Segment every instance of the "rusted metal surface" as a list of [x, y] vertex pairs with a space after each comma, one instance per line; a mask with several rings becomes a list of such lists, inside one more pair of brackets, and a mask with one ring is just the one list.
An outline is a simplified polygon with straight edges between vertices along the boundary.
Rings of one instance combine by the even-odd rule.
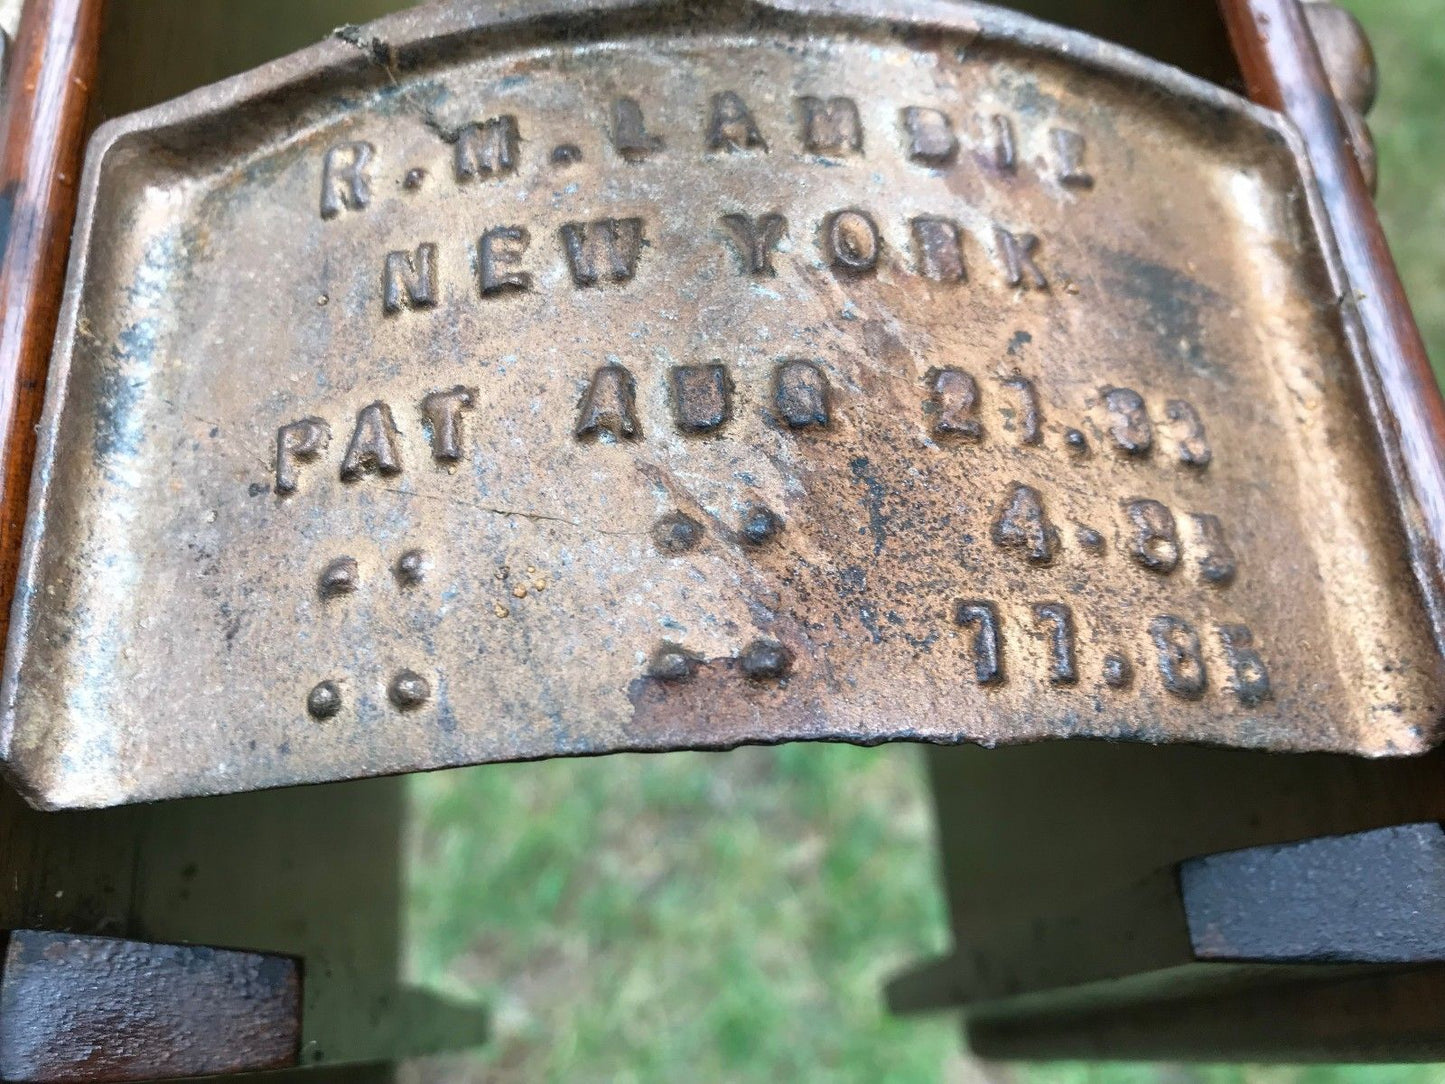
[[0, 1077], [7, 1081], [86, 1082], [149, 1080], [284, 1068], [295, 1064], [300, 1039], [301, 983], [298, 962], [291, 958], [200, 947], [167, 945], [23, 929], [10, 934], [0, 984]]
[[77, 807], [507, 759], [807, 739], [1009, 742], [1078, 735], [1379, 754], [1416, 752], [1438, 740], [1443, 668], [1432, 635], [1440, 578], [1388, 481], [1394, 433], [1362, 409], [1363, 368], [1298, 140], [1278, 116], [1114, 48], [983, 6], [866, 4], [576, 5], [541, 0], [504, 9], [453, 3], [404, 14], [102, 130], [91, 150], [71, 281], [42, 434], [31, 532], [6, 664], [6, 759], [34, 802]]

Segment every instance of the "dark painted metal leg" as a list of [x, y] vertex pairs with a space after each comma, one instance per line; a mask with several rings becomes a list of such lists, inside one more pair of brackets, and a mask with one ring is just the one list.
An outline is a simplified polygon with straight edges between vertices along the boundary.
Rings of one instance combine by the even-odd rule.
[[975, 1052], [1000, 1058], [1148, 1057], [1287, 1060], [1403, 1060], [1444, 1058], [1445, 952], [1445, 835], [1436, 822], [1445, 818], [1442, 755], [1388, 761], [1084, 743], [1058, 743], [1001, 750], [944, 749], [929, 751], [956, 945], [951, 956], [925, 964], [892, 983], [889, 1001], [900, 1011], [960, 1006]]

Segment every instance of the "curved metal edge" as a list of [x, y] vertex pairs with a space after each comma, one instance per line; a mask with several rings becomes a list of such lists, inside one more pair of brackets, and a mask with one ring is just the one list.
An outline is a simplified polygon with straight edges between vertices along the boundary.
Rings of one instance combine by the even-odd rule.
[[[1097, 38], [1009, 10], [967, 0], [724, 0], [714, 3], [680, 0], [439, 0], [353, 28], [356, 40], [377, 40], [396, 51], [426, 44], [459, 44], [471, 36], [545, 21], [591, 19], [608, 14], [686, 13], [696, 6], [712, 15], [732, 9], [739, 15], [774, 13], [804, 19], [892, 24], [905, 28], [967, 34], [1055, 56], [1105, 75], [1126, 78], [1295, 137], [1294, 129], [1282, 115], [1181, 70]], [[386, 71], [360, 47], [334, 37], [154, 107], [106, 122], [93, 135], [89, 154], [103, 154], [125, 134], [160, 130], [176, 124], [209, 119], [314, 81], [320, 76]], [[1303, 142], [1291, 137], [1290, 151], [1303, 162]]]
[[[13, 756], [20, 656], [30, 633], [42, 542], [40, 524], [48, 511], [61, 410], [68, 388], [75, 333], [105, 161], [135, 138], [183, 124], [211, 121], [329, 76], [353, 76], [356, 83], [382, 84], [390, 73], [362, 48], [335, 37], [155, 107], [106, 122], [93, 133], [86, 155], [65, 290], [40, 424], [27, 523], [0, 682], [0, 772], [35, 809], [47, 810], [97, 807], [145, 799], [133, 792], [105, 798], [93, 794], [80, 798], [57, 793]], [[1211, 83], [1117, 45], [1025, 15], [966, 0], [727, 0], [707, 7], [712, 13], [730, 6], [740, 16], [753, 13], [961, 34], [1051, 56], [1101, 75], [1168, 92], [1193, 107], [1213, 110], [1278, 136], [1293, 161], [1332, 286], [1343, 300], [1348, 284], [1302, 138], [1287, 118]], [[590, 18], [610, 14], [687, 13], [690, 0], [446, 0], [391, 15], [355, 29], [356, 38], [377, 39], [393, 50], [428, 44], [461, 44], [469, 37], [546, 21]], [[1372, 421], [1394, 482], [1401, 468], [1397, 436], [1381, 411], [1375, 368], [1351, 305], [1340, 305], [1354, 362], [1369, 401]], [[1445, 598], [1422, 581], [1425, 605], [1437, 628], [1445, 617]], [[1413, 755], [1433, 747], [1441, 737], [1439, 728], [1413, 748], [1395, 750], [1396, 755]], [[1400, 509], [1401, 525], [1411, 545], [1412, 566], [1420, 572], [1415, 532]]]

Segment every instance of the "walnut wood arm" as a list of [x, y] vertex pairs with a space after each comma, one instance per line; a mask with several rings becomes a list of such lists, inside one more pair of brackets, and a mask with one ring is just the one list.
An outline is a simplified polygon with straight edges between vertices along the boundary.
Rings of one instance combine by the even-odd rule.
[[4, 108], [0, 123], [0, 321], [0, 509], [0, 644], [7, 626], [23, 536], [38, 420], [61, 298], [76, 204], [81, 160], [98, 60], [103, 0], [26, 0], [6, 77]]

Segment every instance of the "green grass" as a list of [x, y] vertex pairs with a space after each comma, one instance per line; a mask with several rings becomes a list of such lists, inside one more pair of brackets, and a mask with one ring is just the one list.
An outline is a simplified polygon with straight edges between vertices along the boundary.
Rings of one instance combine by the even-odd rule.
[[1445, 10], [1429, 0], [1348, 0], [1344, 5], [1358, 16], [1372, 39], [1381, 76], [1381, 94], [1370, 120], [1380, 157], [1380, 180], [1377, 205], [1439, 378], [1445, 371], [1445, 262], [1439, 240], [1445, 233], [1445, 148], [1442, 144], [1441, 92], [1445, 85]]
[[417, 778], [412, 782], [417, 818], [409, 924], [414, 979], [458, 996], [481, 997], [494, 1012], [494, 1041], [469, 1064], [477, 1080], [640, 1081], [939, 1080], [941, 1067], [960, 1046], [951, 1020], [894, 1020], [881, 1007], [881, 985], [894, 970], [947, 947], [944, 905], [934, 874], [932, 827], [917, 749], [801, 745], [718, 754], [636, 756], [474, 769]]
[[[891, 1019], [881, 1006], [881, 983], [905, 963], [946, 949], [948, 939], [920, 754], [916, 749], [794, 746], [714, 755], [636, 756], [475, 769], [417, 777], [410, 782], [415, 818], [407, 925], [412, 979], [459, 997], [481, 999], [493, 1012], [494, 1038], [485, 1050], [426, 1074], [452, 1081], [739, 1081], [975, 1082], [1017, 1079], [1036, 1084], [1184, 1084], [1424, 1084], [1445, 1079], [1445, 1067], [1205, 1067], [1093, 1065], [982, 1067], [968, 1061], [951, 1018]], [[1380, 210], [1434, 359], [1445, 362], [1445, 156], [1439, 100], [1445, 85], [1445, 10], [1420, 0], [1349, 0], [1375, 41], [1384, 86], [1372, 121], [1381, 156]]]

